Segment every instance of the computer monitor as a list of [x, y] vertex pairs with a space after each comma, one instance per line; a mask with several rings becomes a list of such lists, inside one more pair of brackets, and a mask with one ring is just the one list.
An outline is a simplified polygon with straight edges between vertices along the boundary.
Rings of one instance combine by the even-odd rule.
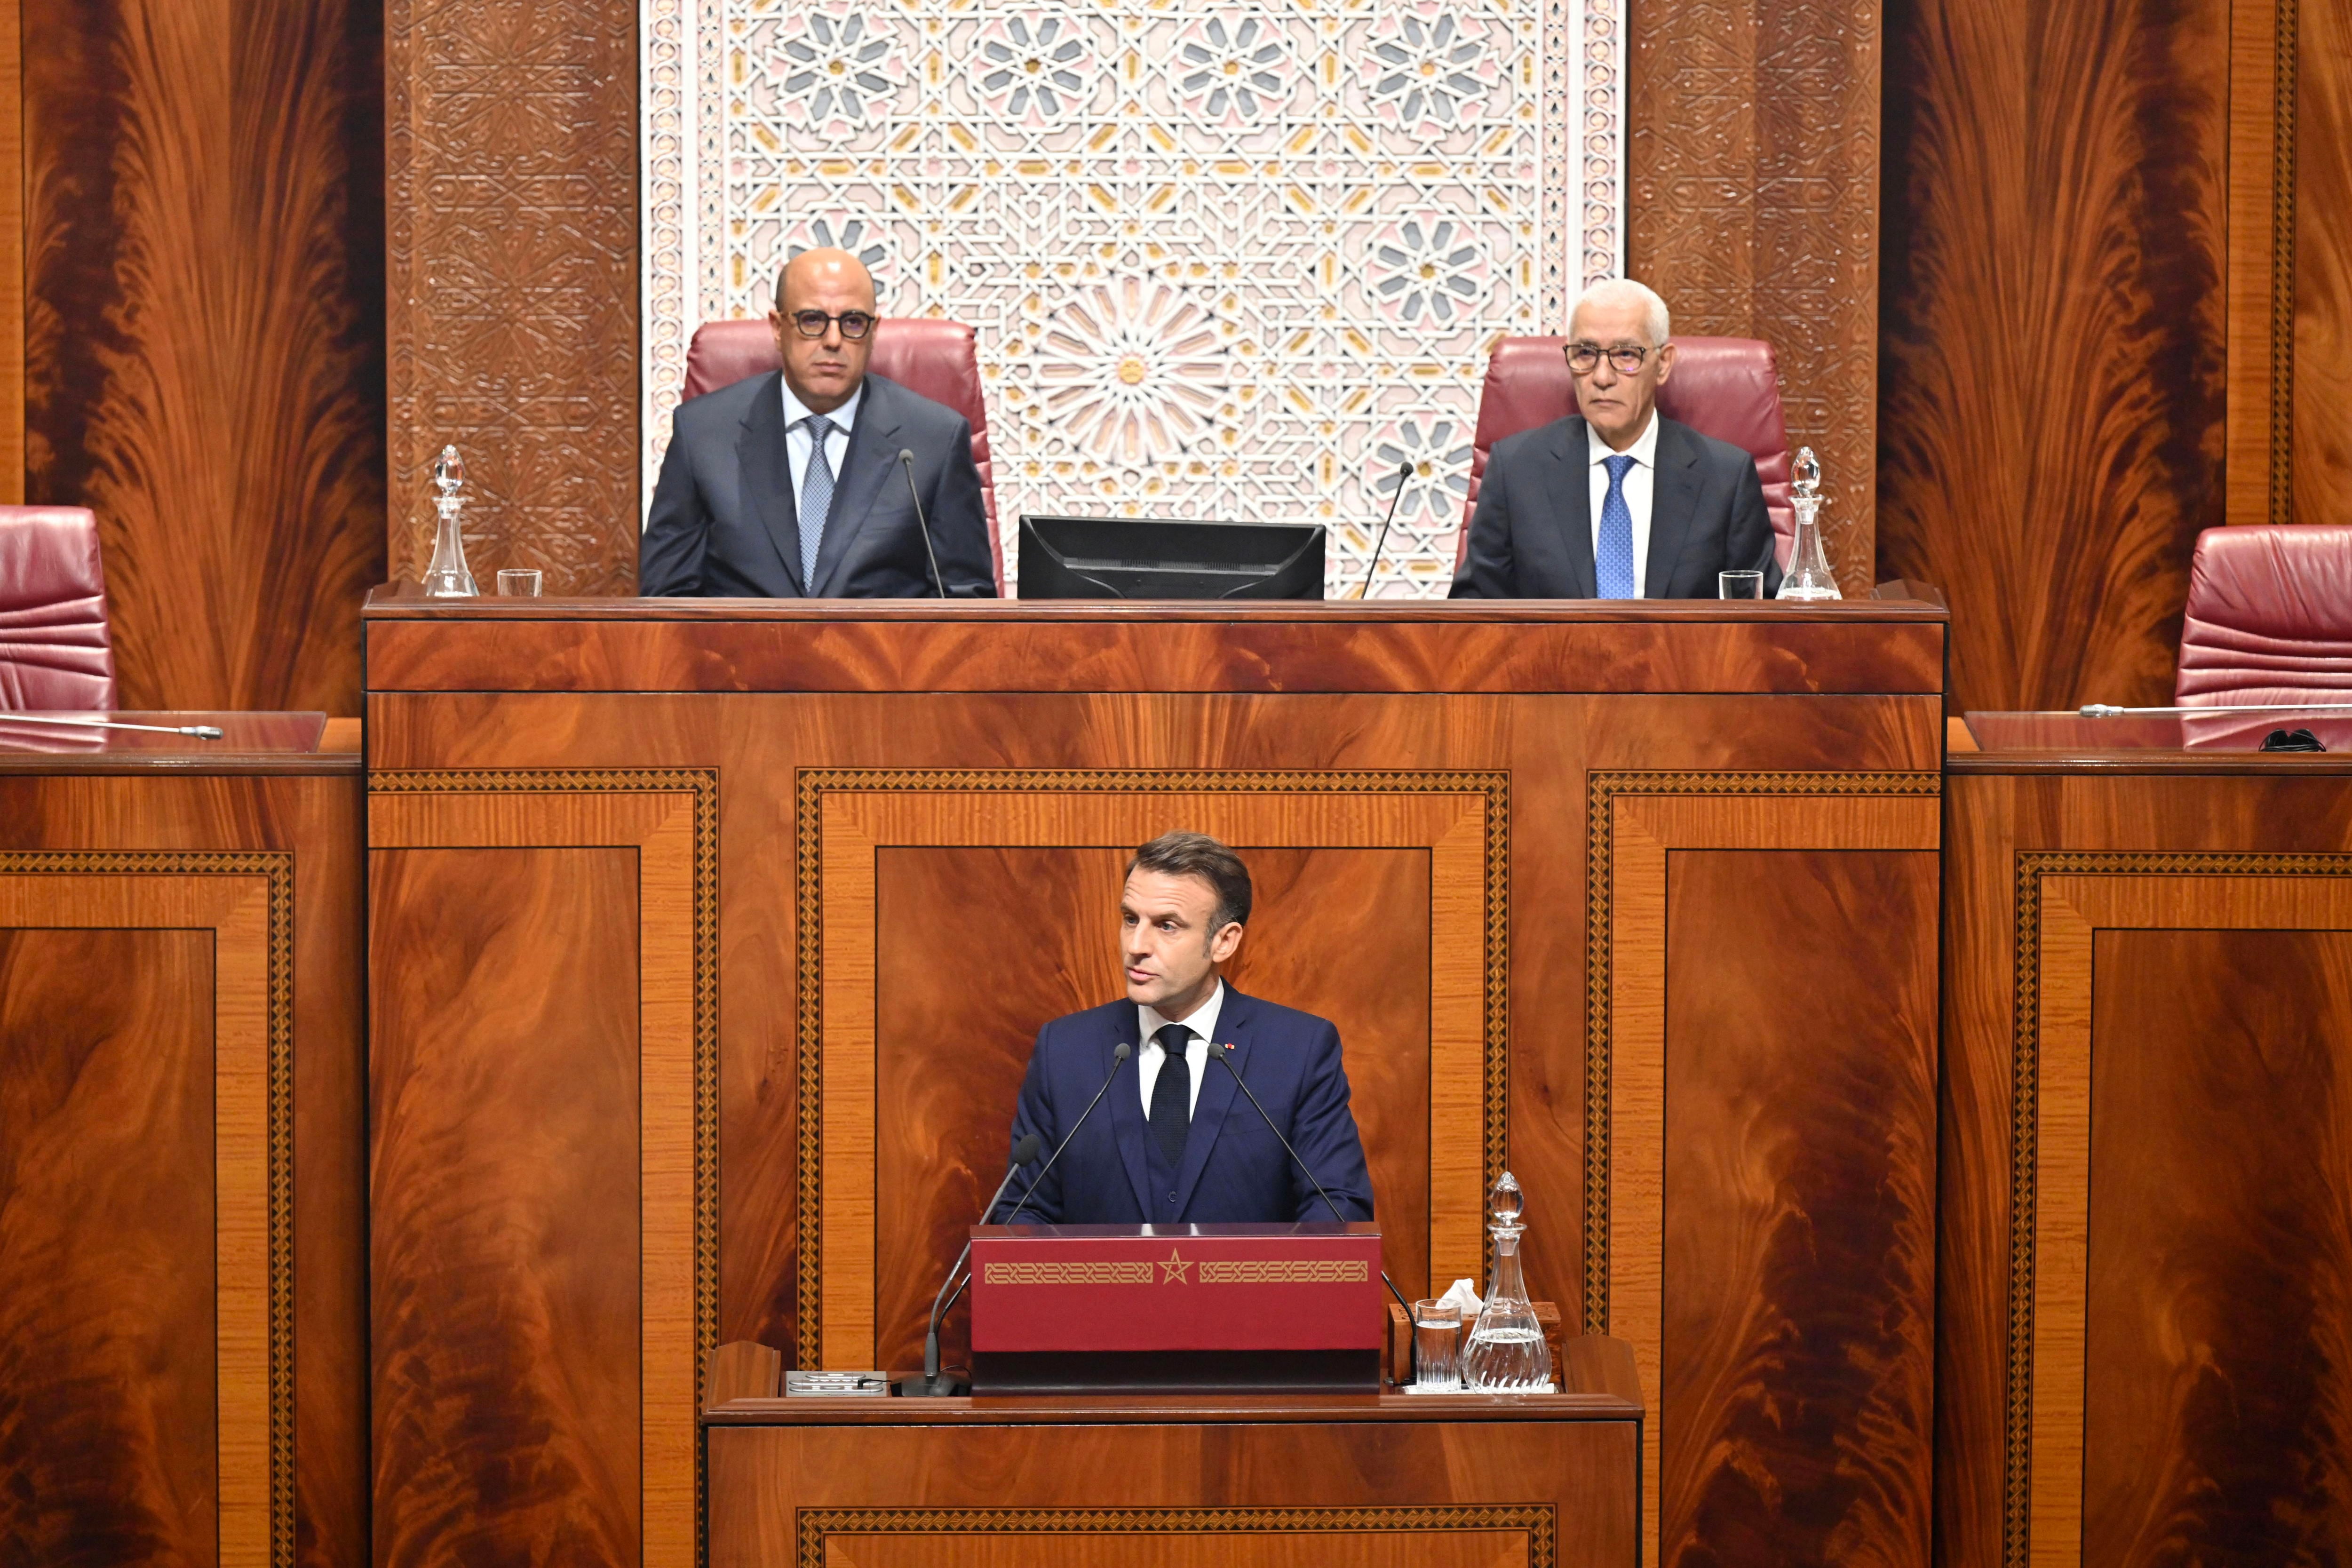
[[1018, 595], [1023, 599], [1321, 599], [1324, 593], [1326, 529], [1318, 524], [1269, 524], [1129, 518], [1024, 515], [1020, 518]]

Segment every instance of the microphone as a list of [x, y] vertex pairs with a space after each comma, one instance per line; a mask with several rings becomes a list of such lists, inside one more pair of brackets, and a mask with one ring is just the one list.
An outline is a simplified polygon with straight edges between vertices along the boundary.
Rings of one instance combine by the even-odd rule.
[[[954, 1385], [951, 1380], [943, 1386], [940, 1374], [940, 1323], [943, 1313], [948, 1284], [955, 1279], [971, 1251], [969, 1238], [946, 1277], [935, 1300], [927, 1328], [924, 1373], [921, 1380], [907, 1379], [899, 1385], [899, 1394], [913, 1396], [952, 1394]], [[1034, 1160], [1043, 1142], [1034, 1132], [1025, 1135], [1013, 1149], [1007, 1172], [983, 1211], [983, 1216], [993, 1210], [1020, 1168]]]
[[1003, 1223], [1010, 1226], [1027, 1205], [1038, 1186], [1083, 1127], [1132, 1052], [1133, 1047], [1122, 1041], [1115, 1047], [1112, 1068], [1077, 1121], [1056, 1146], [1045, 1164], [1029, 1184], [1023, 1198], [1013, 1212]]
[[918, 515], [919, 526], [922, 533], [932, 576], [940, 597], [944, 600], [949, 596], [939, 569], [928, 521], [914, 474], [914, 456], [910, 449], [901, 448], [898, 455], [898, 459], [904, 472]]
[[[1304, 1173], [1335, 1218], [1344, 1226], [1348, 1222], [1311, 1169], [1298, 1154], [1247, 1084], [1245, 1079], [1233, 1066], [1227, 1054], [1236, 1047], [1229, 1043], [1222, 1046], [1212, 1044], [1207, 1053], [1211, 1060], [1222, 1063], [1300, 1172]], [[1383, 1268], [1381, 1272], [1382, 1280], [1411, 1321], [1412, 1309]]]
[[1402, 498], [1406, 480], [1412, 475], [1414, 465], [1409, 460], [1401, 463], [1397, 471], [1397, 485], [1369, 563], [1366, 577], [1357, 595], [1360, 601], [1367, 597], [1375, 574], [1390, 526]]

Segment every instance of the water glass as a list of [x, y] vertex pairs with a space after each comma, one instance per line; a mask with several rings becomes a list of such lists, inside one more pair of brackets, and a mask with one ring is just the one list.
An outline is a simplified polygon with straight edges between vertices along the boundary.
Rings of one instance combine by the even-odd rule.
[[1459, 1303], [1450, 1300], [1426, 1300], [1414, 1302], [1412, 1310], [1416, 1376], [1412, 1387], [1417, 1392], [1447, 1392], [1460, 1389], [1459, 1352], [1463, 1319]]
[[497, 574], [497, 593], [502, 596], [541, 596], [542, 574], [541, 569], [501, 569]]
[[1719, 598], [1726, 600], [1742, 599], [1758, 600], [1762, 599], [1763, 574], [1760, 570], [1727, 570], [1718, 573]]

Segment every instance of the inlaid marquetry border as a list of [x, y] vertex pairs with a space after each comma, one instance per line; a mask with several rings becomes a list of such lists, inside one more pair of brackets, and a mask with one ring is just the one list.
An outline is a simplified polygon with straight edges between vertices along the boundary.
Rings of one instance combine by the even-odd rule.
[[2294, 523], [2293, 468], [2296, 223], [2296, 142], [2299, 0], [2276, 0], [2273, 121], [2273, 213], [2271, 269], [2271, 489], [2269, 522], [2275, 524]]
[[2352, 853], [2245, 853], [2020, 850], [2016, 852], [2011, 1088], [2011, 1259], [2004, 1434], [2003, 1568], [2028, 1568], [2031, 1548], [2035, 1306], [2042, 1042], [2043, 882], [2050, 878], [2074, 875], [2158, 877], [2249, 877], [2352, 879]]
[[266, 879], [268, 900], [266, 1121], [267, 1195], [268, 1540], [271, 1568], [291, 1568], [295, 1561], [296, 1510], [294, 1463], [293, 1050], [294, 1037], [294, 854], [290, 851], [201, 852], [93, 851], [0, 852], [0, 875], [258, 877]]
[[1483, 1176], [1489, 1184], [1504, 1169], [1507, 1124], [1509, 774], [1502, 771], [1037, 770], [820, 769], [801, 769], [796, 775], [795, 830], [798, 1062], [798, 1226], [795, 1342], [801, 1366], [822, 1365], [821, 1315], [823, 1177], [823, 814], [826, 796], [841, 794], [961, 794], [1478, 795], [1484, 805], [1484, 1105], [1482, 1109]]
[[1614, 838], [1616, 802], [1625, 798], [1653, 796], [1941, 796], [1940, 773], [1596, 771], [1588, 775], [1586, 1089], [1584, 1155], [1584, 1331], [1601, 1332], [1608, 1321], [1609, 1288], [1612, 946], [1612, 904], [1615, 890]]
[[1558, 1508], [1549, 1504], [1491, 1504], [1487, 1505], [1157, 1509], [802, 1509], [796, 1512], [797, 1568], [825, 1568], [828, 1537], [910, 1534], [973, 1536], [1066, 1535], [1219, 1535], [1524, 1531], [1528, 1540], [1528, 1568], [1557, 1568]]
[[[380, 772], [369, 775], [369, 795], [688, 795], [693, 800], [692, 927], [693, 1110], [692, 1323], [694, 1408], [703, 1404], [703, 1377], [716, 1342], [719, 1294], [719, 772], [715, 769], [584, 769], [581, 770], [443, 770]], [[692, 1445], [694, 1532], [699, 1559], [708, 1504], [705, 1455], [698, 1436]], [[369, 847], [377, 848], [372, 825]]]

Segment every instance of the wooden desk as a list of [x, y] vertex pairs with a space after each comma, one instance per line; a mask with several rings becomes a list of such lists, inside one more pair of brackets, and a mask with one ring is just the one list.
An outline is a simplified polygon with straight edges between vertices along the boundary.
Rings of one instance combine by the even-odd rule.
[[1970, 714], [1979, 752], [1949, 759], [1937, 1426], [1937, 1561], [1959, 1568], [2022, 1563], [2331, 1561], [2352, 1550], [2343, 1411], [2351, 1407], [2352, 1111], [2352, 754], [2265, 754], [2248, 750], [2276, 720], [2232, 733], [2217, 721]]
[[1922, 604], [1151, 605], [376, 600], [366, 612], [371, 861], [376, 1521], [380, 1554], [420, 1548], [462, 1515], [485, 1552], [523, 1554], [559, 1541], [609, 1560], [684, 1564], [695, 1552], [697, 1355], [724, 1337], [789, 1346], [795, 1365], [910, 1365], [933, 1289], [1001, 1165], [1013, 1098], [1040, 1022], [1117, 996], [1116, 896], [1131, 847], [1180, 824], [1218, 834], [1248, 856], [1259, 901], [1234, 983], [1339, 1022], [1392, 1274], [1412, 1295], [1484, 1273], [1483, 1191], [1507, 1163], [1528, 1192], [1529, 1290], [1633, 1344], [1651, 1400], [1645, 1550], [1924, 1562], [1927, 1541], [1943, 612]]
[[1106, 1565], [1286, 1568], [1301, 1561], [1348, 1568], [1512, 1564], [1628, 1568], [1637, 1561], [1642, 1413], [1626, 1346], [1582, 1340], [1563, 1370], [1571, 1392], [1545, 1396], [1355, 1395], [1157, 1398], [839, 1399], [772, 1397], [773, 1368], [763, 1387], [747, 1394], [716, 1376], [704, 1423], [709, 1468], [709, 1559], [715, 1568], [795, 1568], [852, 1560], [865, 1568], [1102, 1568]]
[[220, 724], [221, 742], [126, 732], [62, 734], [0, 719], [0, 1556], [17, 1563], [353, 1563], [365, 1556], [367, 1520], [360, 757], [321, 751], [321, 714], [124, 714], [129, 721]]

